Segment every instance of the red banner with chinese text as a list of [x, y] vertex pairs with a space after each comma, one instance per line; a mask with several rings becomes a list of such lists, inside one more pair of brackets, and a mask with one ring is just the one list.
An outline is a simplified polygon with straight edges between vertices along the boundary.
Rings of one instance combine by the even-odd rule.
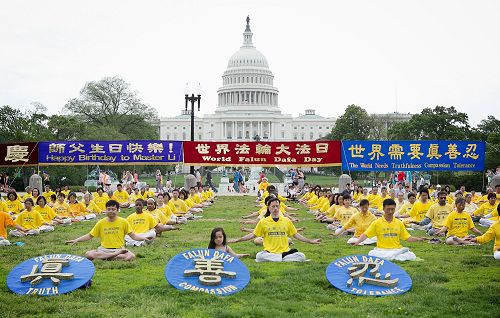
[[196, 141], [198, 142], [183, 141], [184, 163], [188, 164], [212, 166], [275, 166], [279, 165], [294, 166], [337, 166], [341, 165], [341, 141], [305, 141], [283, 142], [212, 142]]
[[23, 142], [19, 143], [6, 143], [0, 144], [0, 166], [4, 167], [25, 166], [32, 166], [38, 164], [38, 143], [34, 142]]

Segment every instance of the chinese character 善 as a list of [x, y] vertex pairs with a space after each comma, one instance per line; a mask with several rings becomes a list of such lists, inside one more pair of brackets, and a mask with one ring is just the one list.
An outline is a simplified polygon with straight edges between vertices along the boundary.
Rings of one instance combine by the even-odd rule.
[[236, 278], [236, 272], [224, 271], [224, 260], [208, 259], [195, 259], [195, 269], [191, 270], [185, 270], [183, 275], [187, 277], [194, 276], [199, 276], [199, 282], [203, 285], [213, 286], [221, 284], [221, 277], [232, 278]]

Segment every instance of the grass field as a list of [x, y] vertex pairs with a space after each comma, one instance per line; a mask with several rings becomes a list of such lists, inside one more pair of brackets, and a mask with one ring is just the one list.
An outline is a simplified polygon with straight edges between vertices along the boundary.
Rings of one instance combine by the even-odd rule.
[[[86, 250], [96, 248], [100, 243], [95, 239], [72, 246], [65, 245], [64, 241], [86, 234], [96, 221], [80, 223], [35, 237], [23, 239], [26, 245], [22, 246], [0, 247], [0, 312], [2, 317], [236, 317], [410, 317], [499, 317], [498, 300], [500, 293], [500, 262], [492, 259], [492, 243], [484, 246], [454, 247], [424, 243], [404, 243], [424, 261], [399, 263], [409, 274], [413, 280], [413, 288], [406, 295], [379, 297], [359, 297], [343, 293], [331, 286], [325, 277], [326, 266], [335, 259], [346, 255], [367, 253], [371, 247], [352, 247], [345, 244], [346, 238], [330, 238], [323, 224], [315, 223], [304, 210], [300, 211], [300, 226], [305, 226], [304, 235], [310, 238], [320, 238], [324, 241], [319, 245], [311, 245], [296, 241], [294, 247], [305, 253], [311, 261], [306, 263], [257, 263], [251, 258], [243, 259], [251, 274], [251, 281], [244, 290], [232, 296], [220, 297], [191, 292], [181, 292], [169, 285], [164, 277], [164, 268], [169, 259], [178, 253], [188, 249], [207, 246], [211, 229], [222, 225], [229, 237], [241, 236], [239, 217], [253, 210], [253, 197], [219, 197], [214, 205], [204, 211], [204, 218], [184, 225], [182, 231], [166, 232], [150, 246], [132, 249], [139, 258], [129, 263], [106, 261], [94, 261], [96, 269], [91, 288], [55, 297], [40, 297], [18, 296], [9, 292], [5, 282], [8, 272], [18, 263], [35, 256], [56, 253], [66, 253], [83, 255]], [[248, 242], [231, 245], [235, 252], [250, 253], [253, 258], [262, 249]], [[122, 216], [128, 215], [131, 211], [126, 211]], [[422, 232], [414, 231], [417, 236]]]

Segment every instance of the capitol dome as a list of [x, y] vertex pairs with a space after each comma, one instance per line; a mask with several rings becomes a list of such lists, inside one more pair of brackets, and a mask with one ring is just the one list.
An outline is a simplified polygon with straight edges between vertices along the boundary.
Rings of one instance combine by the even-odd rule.
[[222, 77], [223, 81], [223, 86], [218, 89], [219, 98], [217, 111], [263, 109], [278, 108], [278, 89], [273, 86], [274, 77], [269, 67], [266, 57], [254, 47], [252, 40], [253, 33], [250, 28], [250, 18], [247, 17], [245, 30], [243, 34], [243, 43], [239, 50], [232, 55], [227, 65], [227, 68]]

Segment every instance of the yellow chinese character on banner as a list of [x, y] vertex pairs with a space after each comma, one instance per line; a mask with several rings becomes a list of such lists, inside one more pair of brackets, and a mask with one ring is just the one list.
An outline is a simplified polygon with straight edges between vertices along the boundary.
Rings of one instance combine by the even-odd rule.
[[85, 153], [85, 152], [82, 148], [84, 145], [80, 143], [76, 144], [74, 143], [69, 145], [70, 149], [71, 148], [68, 152], [68, 153], [72, 153], [76, 152]]
[[455, 144], [449, 144], [448, 147], [448, 151], [444, 153], [449, 156], [449, 159], [456, 159], [461, 153], [457, 151], [457, 145]]
[[368, 154], [370, 157], [371, 155], [370, 160], [375, 160], [373, 159], [379, 160], [381, 156], [382, 157], [385, 156], [381, 151], [381, 145], [379, 144], [372, 144], [372, 152], [368, 153]]
[[362, 145], [355, 144], [357, 145], [352, 145], [347, 149], [351, 151], [351, 157], [354, 158], [364, 158], [364, 155], [361, 153], [366, 149], [362, 147]]
[[104, 148], [104, 146], [99, 144], [91, 144], [91, 151], [88, 153], [105, 153]]
[[278, 146], [276, 151], [275, 154], [278, 155], [283, 153], [287, 155], [290, 155], [291, 153], [292, 152], [288, 151], [289, 147], [284, 145], [285, 144], [280, 144], [282, 145]]
[[403, 147], [399, 144], [391, 144], [391, 145], [388, 150], [389, 150], [388, 153], [390, 157], [390, 159], [395, 160], [401, 160], [404, 153], [403, 151]]
[[147, 149], [149, 153], [162, 153], [164, 149], [163, 144], [161, 143], [150, 143], [147, 145]]
[[12, 146], [7, 146], [7, 151], [5, 159], [5, 161], [19, 162], [20, 161], [26, 162], [30, 160], [27, 158], [29, 154], [28, 150], [28, 146], [14, 145]]
[[235, 148], [236, 154], [249, 154], [250, 150], [250, 148], [247, 144], [243, 144], [241, 145], [237, 144]]
[[126, 148], [130, 153], [142, 152], [143, 150], [143, 146], [141, 144], [137, 143], [129, 143]]
[[50, 153], [54, 152], [59, 153], [64, 153], [65, 151], [65, 144], [60, 144], [52, 143], [48, 145], [50, 146], [49, 147], [48, 152]]
[[260, 154], [269, 155], [271, 154], [271, 146], [267, 144], [264, 145], [258, 144], [256, 146], [256, 154]]
[[229, 151], [230, 153], [229, 145], [227, 144], [217, 144], [216, 150], [214, 151], [218, 154], [222, 154], [220, 153], [227, 154]]
[[438, 152], [439, 148], [439, 145], [437, 144], [430, 144], [429, 146], [428, 153], [426, 157], [430, 159], [434, 159], [432, 158], [438, 159], [443, 156]]
[[316, 146], [316, 151], [318, 154], [321, 153], [328, 153], [328, 143], [317, 143]]
[[121, 144], [109, 144], [108, 149], [109, 149], [109, 153], [121, 153], [122, 151], [122, 149], [123, 145]]
[[419, 159], [424, 155], [421, 151], [420, 153], [421, 145], [422, 144], [410, 144], [410, 152], [406, 155], [410, 156], [410, 159]]
[[479, 155], [475, 153], [475, 152], [477, 148], [477, 144], [468, 144], [467, 148], [466, 149], [466, 153], [462, 156], [465, 158], [471, 158], [475, 160], [478, 159]]
[[208, 154], [209, 152], [210, 146], [206, 144], [198, 144], [195, 148], [198, 152], [200, 154]]
[[297, 144], [295, 149], [297, 154], [309, 154], [311, 153], [311, 149], [309, 145], [307, 144], [301, 144], [303, 145]]

